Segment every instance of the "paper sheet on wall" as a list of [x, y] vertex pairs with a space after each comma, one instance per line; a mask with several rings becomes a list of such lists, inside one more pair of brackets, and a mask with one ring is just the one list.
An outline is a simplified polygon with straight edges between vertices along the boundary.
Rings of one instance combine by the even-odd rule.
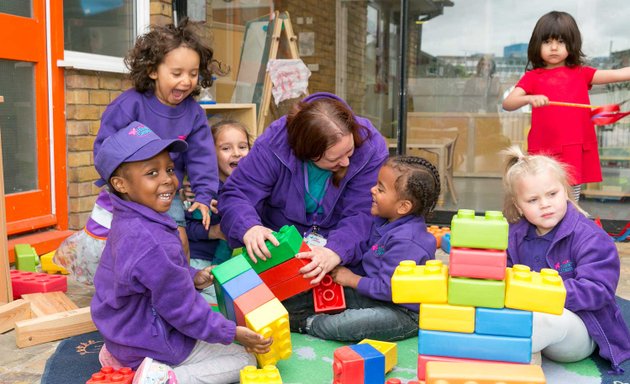
[[278, 59], [276, 60], [269, 60], [267, 67], [273, 86], [272, 91], [275, 103], [279, 104], [281, 101], [298, 97], [307, 92], [308, 86], [308, 79], [312, 72], [307, 68], [303, 61], [299, 59]]

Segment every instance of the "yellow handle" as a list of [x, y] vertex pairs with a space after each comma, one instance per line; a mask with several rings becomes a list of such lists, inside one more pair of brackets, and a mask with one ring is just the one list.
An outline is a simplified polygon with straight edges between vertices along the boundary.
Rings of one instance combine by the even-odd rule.
[[571, 107], [588, 108], [587, 109], [599, 108], [599, 106], [595, 106], [586, 104], [573, 103], [565, 102], [550, 101], [548, 105], [564, 106]]

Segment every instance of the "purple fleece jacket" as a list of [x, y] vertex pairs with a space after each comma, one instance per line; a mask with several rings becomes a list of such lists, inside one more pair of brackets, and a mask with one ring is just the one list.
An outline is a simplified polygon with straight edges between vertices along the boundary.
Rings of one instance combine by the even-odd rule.
[[[620, 264], [618, 252], [612, 239], [604, 231], [578, 211], [572, 204], [568, 203], [567, 211], [546, 254], [547, 267], [558, 271], [563, 279], [567, 292], [565, 307], [578, 315], [583, 321], [590, 335], [598, 345], [600, 356], [611, 361], [613, 369], [618, 372], [622, 372], [619, 365], [630, 358], [630, 332], [615, 301], [615, 293], [620, 275]], [[531, 223], [523, 219], [510, 226], [508, 246], [508, 265], [521, 264], [532, 266], [531, 255], [524, 252], [518, 253]]]
[[[355, 273], [364, 277], [359, 280], [357, 291], [363, 295], [381, 301], [392, 302], [391, 281], [394, 271], [402, 260], [412, 260], [419, 265], [423, 265], [429, 260], [434, 259], [436, 250], [436, 238], [426, 230], [426, 224], [423, 217], [408, 215], [390, 223], [385, 219], [378, 217], [374, 218], [370, 239], [363, 248], [362, 257], [359, 264], [349, 268]], [[401, 304], [414, 311], [419, 312], [419, 304]]]
[[[257, 140], [249, 154], [240, 161], [239, 165], [227, 180], [220, 197], [218, 207], [222, 217], [221, 228], [232, 248], [240, 247], [246, 231], [256, 225], [263, 225], [277, 232], [283, 225], [295, 225], [302, 234], [313, 225], [306, 215], [304, 175], [302, 161], [295, 157], [287, 142], [286, 116], [274, 121]], [[384, 139], [367, 118], [355, 117], [356, 121], [367, 129], [369, 135], [360, 147], [355, 148], [347, 173], [338, 187], [330, 185], [326, 192], [323, 202], [324, 218], [318, 222], [319, 232], [328, 239], [326, 247], [337, 253], [342, 258], [342, 265], [351, 263], [355, 257], [355, 242], [369, 237], [372, 219], [370, 212], [372, 198], [369, 190], [376, 182], [379, 169], [388, 157], [388, 150]], [[316, 93], [303, 99], [307, 102], [319, 98], [341, 99], [329, 93]]]
[[184, 174], [188, 174], [195, 195], [195, 199], [209, 207], [212, 198], [217, 196], [218, 186], [218, 170], [214, 143], [205, 112], [193, 98], [189, 96], [176, 106], [172, 107], [162, 104], [152, 92], [140, 93], [131, 89], [122, 93], [107, 107], [102, 116], [101, 123], [94, 145], [94, 158], [98, 152], [104, 140], [133, 121], [139, 121], [147, 126], [163, 139], [181, 139], [187, 141], [188, 147], [186, 152], [170, 154], [175, 164], [176, 173], [181, 187]]
[[104, 339], [108, 349], [123, 365], [135, 368], [141, 363], [144, 357], [150, 357], [170, 365], [180, 364], [188, 357], [198, 339], [212, 343], [230, 344], [234, 340], [236, 329], [235, 323], [212, 311], [207, 303], [194, 287], [193, 279], [197, 270], [189, 266], [184, 255], [175, 222], [166, 214], [159, 213], [143, 205], [123, 200], [111, 193], [114, 211], [111, 229], [94, 278], [95, 292], [91, 304], [92, 319]]

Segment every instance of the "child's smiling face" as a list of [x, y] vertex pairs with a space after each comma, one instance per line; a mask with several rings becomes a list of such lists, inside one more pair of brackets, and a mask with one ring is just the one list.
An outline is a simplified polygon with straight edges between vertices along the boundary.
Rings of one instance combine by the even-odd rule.
[[232, 126], [225, 126], [218, 133], [215, 141], [215, 145], [217, 156], [217, 160], [219, 171], [219, 179], [224, 182], [231, 174], [242, 158], [248, 154], [249, 150], [249, 145], [246, 134], [239, 128]]
[[121, 194], [124, 200], [132, 201], [141, 204], [158, 212], [164, 213], [168, 211], [178, 186], [178, 180], [175, 173], [174, 164], [168, 152], [164, 150], [157, 155], [151, 158], [146, 160], [124, 163], [120, 169], [112, 176], [111, 181], [112, 186]]
[[371, 214], [377, 216], [387, 219], [391, 222], [403, 216], [406, 213], [402, 210], [405, 200], [400, 199], [399, 194], [396, 188], [396, 181], [400, 174], [395, 169], [387, 165], [383, 165], [380, 170], [378, 176], [377, 184], [371, 188], [372, 199]]
[[155, 94], [161, 103], [170, 106], [176, 106], [189, 96], [195, 89], [198, 83], [200, 60], [199, 54], [192, 49], [184, 46], [180, 46], [167, 54], [154, 72], [150, 73], [149, 77], [155, 81]]

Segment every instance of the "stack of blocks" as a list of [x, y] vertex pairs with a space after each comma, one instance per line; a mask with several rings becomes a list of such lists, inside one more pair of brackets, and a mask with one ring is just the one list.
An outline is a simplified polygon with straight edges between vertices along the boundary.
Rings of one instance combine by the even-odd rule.
[[489, 211], [483, 216], [475, 216], [474, 210], [460, 210], [453, 218], [451, 225], [451, 235], [450, 270], [438, 260], [430, 260], [423, 266], [408, 260], [400, 263], [392, 278], [392, 300], [396, 303], [419, 303], [418, 378], [422, 380], [429, 377], [428, 361], [453, 362], [503, 362], [528, 364], [531, 359], [532, 311], [562, 314], [566, 293], [562, 280], [556, 270], [544, 269], [539, 273], [531, 272], [527, 266], [517, 264], [512, 268], [506, 268], [507, 260], [506, 252], [508, 235], [508, 224], [501, 212]]
[[382, 384], [385, 380], [385, 374], [393, 369], [397, 362], [397, 346], [395, 343], [366, 339], [355, 345], [344, 346], [336, 349], [334, 353], [333, 370], [333, 384], [356, 384], [361, 383], [368, 384]]

